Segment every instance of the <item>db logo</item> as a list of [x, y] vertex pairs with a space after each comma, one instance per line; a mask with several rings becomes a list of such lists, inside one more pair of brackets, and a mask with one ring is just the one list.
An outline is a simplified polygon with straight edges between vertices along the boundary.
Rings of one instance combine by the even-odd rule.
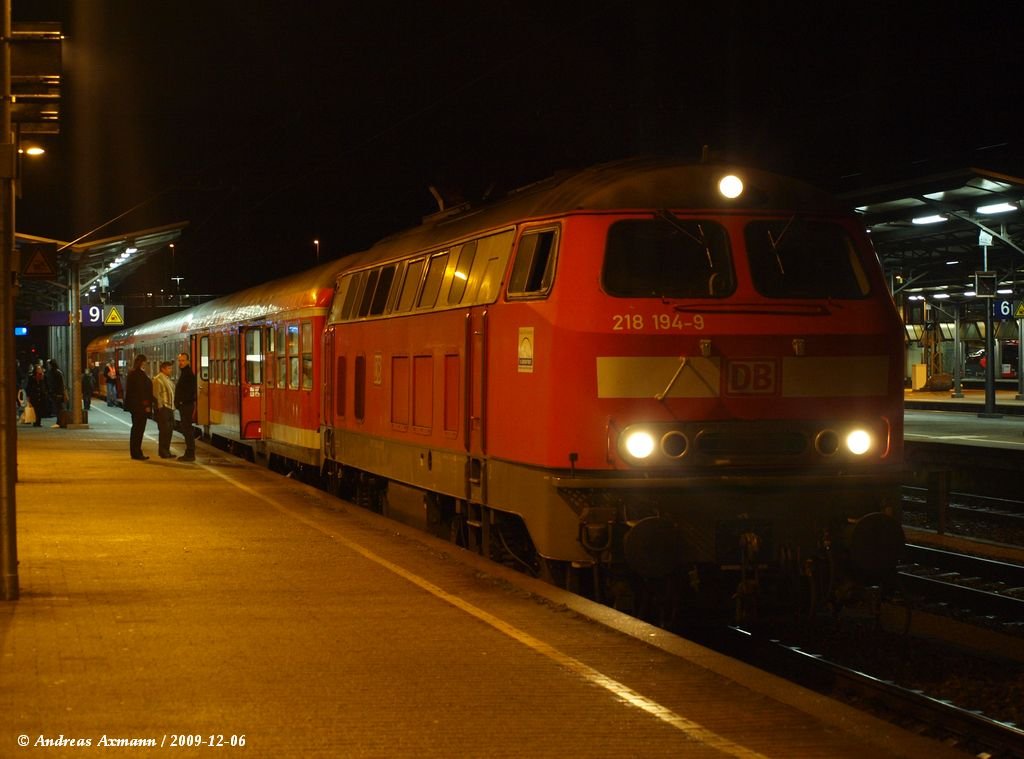
[[776, 390], [777, 364], [772, 360], [747, 360], [729, 362], [727, 376], [727, 393], [732, 394], [774, 394]]

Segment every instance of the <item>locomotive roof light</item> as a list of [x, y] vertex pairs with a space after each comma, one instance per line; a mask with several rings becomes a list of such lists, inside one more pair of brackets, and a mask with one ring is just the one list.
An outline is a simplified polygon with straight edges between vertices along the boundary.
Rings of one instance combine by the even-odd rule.
[[624, 446], [626, 451], [632, 458], [640, 460], [647, 459], [654, 452], [655, 446], [655, 441], [653, 436], [648, 432], [641, 430], [637, 430], [626, 434], [624, 441]]
[[734, 199], [738, 197], [743, 193], [744, 187], [742, 180], [738, 176], [730, 174], [725, 176], [719, 181], [718, 186], [719, 192], [725, 197], [729, 199]]
[[852, 454], [860, 456], [866, 454], [872, 447], [872, 437], [870, 433], [863, 429], [855, 429], [846, 436], [846, 447]]

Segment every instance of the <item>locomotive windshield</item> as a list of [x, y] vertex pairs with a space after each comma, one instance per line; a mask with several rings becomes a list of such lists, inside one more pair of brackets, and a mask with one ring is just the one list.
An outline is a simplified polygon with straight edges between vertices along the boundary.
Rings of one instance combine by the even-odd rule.
[[684, 220], [663, 211], [657, 218], [625, 220], [612, 224], [609, 231], [602, 275], [602, 286], [609, 295], [618, 297], [719, 298], [732, 294], [734, 283], [728, 239], [725, 229], [716, 223], [704, 220]]
[[788, 220], [768, 220], [751, 222], [746, 226], [745, 235], [749, 262], [754, 285], [762, 295], [775, 298], [827, 298], [848, 299], [865, 297], [869, 292], [868, 281], [852, 240], [841, 226], [828, 222], [804, 220], [794, 217]]

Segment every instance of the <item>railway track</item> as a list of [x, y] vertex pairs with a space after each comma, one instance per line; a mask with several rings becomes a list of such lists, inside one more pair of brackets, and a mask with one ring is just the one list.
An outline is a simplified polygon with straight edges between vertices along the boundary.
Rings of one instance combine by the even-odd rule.
[[974, 709], [959, 706], [947, 700], [930, 696], [920, 690], [901, 686], [891, 680], [875, 677], [838, 662], [804, 644], [798, 645], [745, 628], [731, 627], [727, 636], [716, 636], [713, 642], [702, 640], [704, 644], [829, 696], [836, 697], [888, 720], [957, 747], [975, 756], [1024, 757], [1024, 727], [990, 718]]
[[[958, 492], [950, 492], [949, 496], [948, 513], [950, 518], [968, 521], [980, 521], [1017, 530], [1024, 530], [1024, 501]], [[927, 488], [904, 485], [903, 492], [903, 509], [913, 511], [929, 511], [933, 508], [929, 502]]]
[[978, 625], [1019, 636], [1024, 634], [1024, 566], [910, 544], [900, 575], [905, 604], [940, 612], [934, 619], [949, 619], [950, 630], [933, 639], [908, 636], [903, 628], [885, 630], [866, 608], [826, 618], [766, 620], [751, 628], [705, 626], [678, 632], [692, 640], [865, 711], [978, 756], [1024, 759], [1024, 718], [1020, 709], [1011, 706], [1022, 681], [1020, 663], [1004, 660], [978, 642]]
[[919, 545], [907, 544], [905, 554], [907, 561], [899, 567], [899, 586], [913, 606], [923, 604], [942, 607], [953, 616], [971, 618], [982, 618], [988, 627], [999, 627], [1003, 632], [1024, 635], [1024, 566]]

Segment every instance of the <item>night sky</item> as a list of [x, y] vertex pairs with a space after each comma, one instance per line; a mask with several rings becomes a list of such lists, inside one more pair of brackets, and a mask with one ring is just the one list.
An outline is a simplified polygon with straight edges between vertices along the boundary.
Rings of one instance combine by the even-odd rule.
[[801, 3], [571, 2], [282, 2], [219, 0], [13, 0], [14, 19], [61, 20], [67, 32], [62, 135], [42, 141], [49, 151], [44, 161], [25, 168], [18, 231], [72, 240], [135, 207], [124, 219], [95, 233], [97, 237], [188, 220], [175, 260], [153, 260], [122, 289], [128, 293], [168, 286], [174, 273], [193, 294], [229, 292], [315, 264], [314, 238], [320, 238], [321, 261], [357, 251], [437, 210], [428, 188], [434, 184], [453, 202], [491, 196], [564, 170], [637, 154], [662, 153], [698, 159], [705, 144], [722, 157], [797, 176], [836, 191], [971, 165], [1021, 174], [1019, 2], [974, 4], [928, 4], [925, 11], [890, 8], [896, 3]]

